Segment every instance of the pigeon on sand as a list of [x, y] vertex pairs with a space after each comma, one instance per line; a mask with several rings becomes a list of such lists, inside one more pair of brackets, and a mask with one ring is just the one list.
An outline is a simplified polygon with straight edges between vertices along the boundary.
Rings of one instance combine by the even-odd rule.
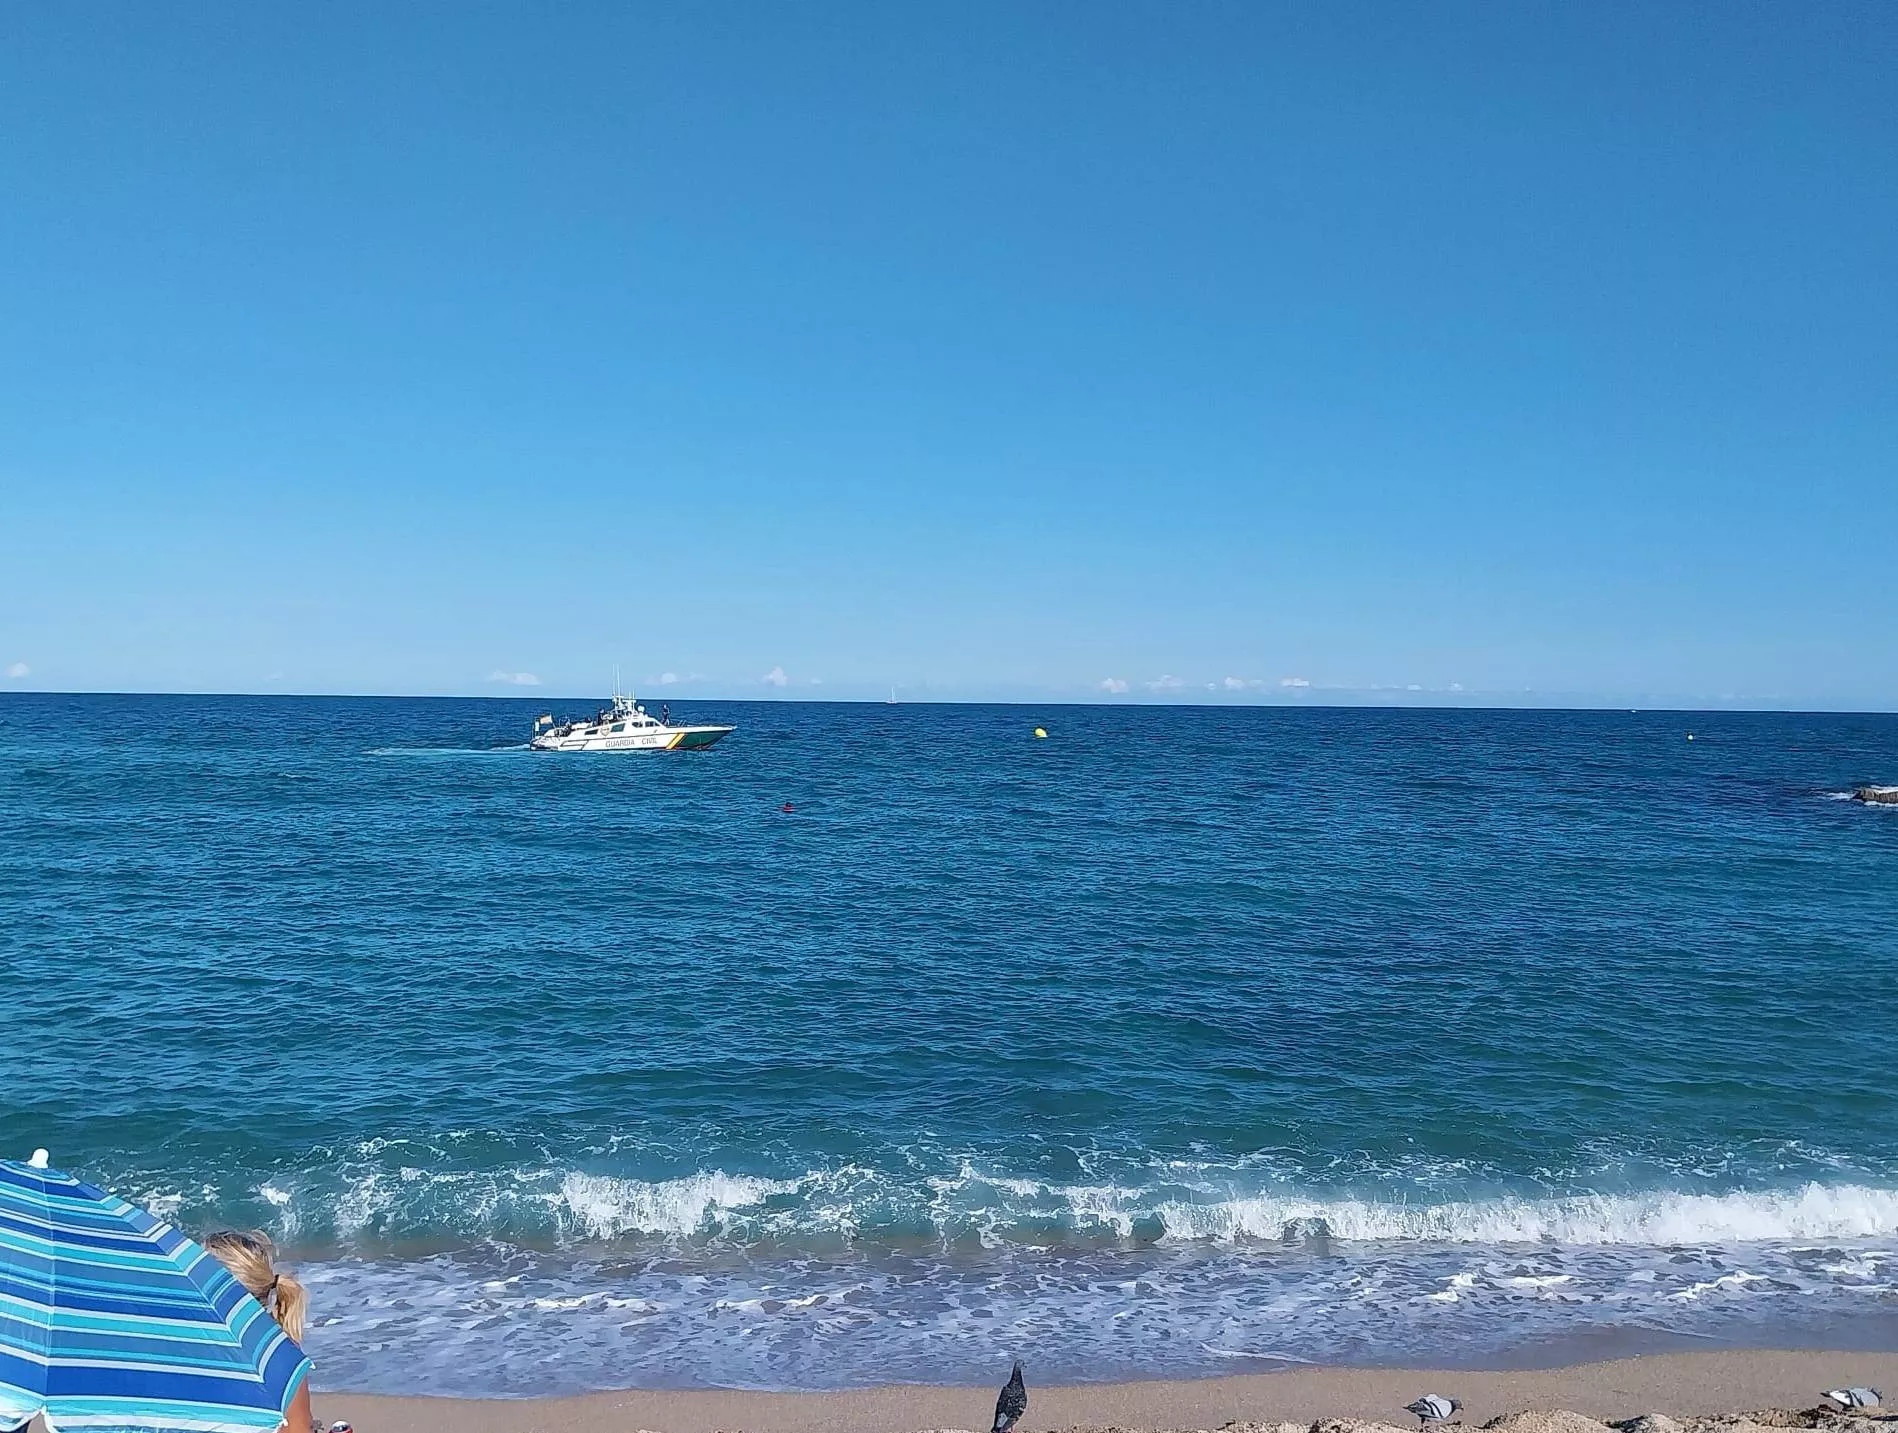
[[1864, 1386], [1852, 1386], [1828, 1391], [1822, 1396], [1844, 1409], [1859, 1408], [1874, 1408], [1880, 1406], [1883, 1397], [1878, 1390]]
[[1406, 1406], [1406, 1410], [1419, 1418], [1420, 1428], [1447, 1422], [1463, 1407], [1460, 1400], [1429, 1392]]
[[1001, 1390], [997, 1400], [992, 1433], [1010, 1433], [1027, 1410], [1028, 1400], [1021, 1363], [1017, 1361], [1014, 1365], [1011, 1377]]

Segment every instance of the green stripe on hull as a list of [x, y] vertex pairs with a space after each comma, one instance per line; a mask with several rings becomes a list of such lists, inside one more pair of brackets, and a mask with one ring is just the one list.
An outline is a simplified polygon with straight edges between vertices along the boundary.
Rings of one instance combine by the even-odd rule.
[[680, 750], [700, 749], [711, 746], [728, 733], [723, 730], [688, 732], [684, 734], [675, 749]]

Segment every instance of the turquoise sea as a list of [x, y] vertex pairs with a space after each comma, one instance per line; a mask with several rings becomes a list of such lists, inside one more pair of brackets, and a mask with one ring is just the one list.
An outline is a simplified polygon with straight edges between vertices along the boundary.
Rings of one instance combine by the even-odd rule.
[[542, 701], [12, 695], [0, 698], [0, 964], [11, 1058], [0, 1066], [0, 1140], [143, 1202], [188, 1228], [266, 1227], [313, 1287], [319, 1383], [331, 1388], [508, 1394], [628, 1386], [832, 1387], [903, 1380], [988, 1383], [1018, 1355], [1040, 1381], [1256, 1370], [1291, 1360], [1495, 1364], [1710, 1344], [1898, 1346], [1898, 814], [1839, 799], [1855, 782], [1898, 779], [1898, 716], [673, 702], [674, 715], [735, 720], [737, 734], [696, 756], [547, 756], [521, 747]]

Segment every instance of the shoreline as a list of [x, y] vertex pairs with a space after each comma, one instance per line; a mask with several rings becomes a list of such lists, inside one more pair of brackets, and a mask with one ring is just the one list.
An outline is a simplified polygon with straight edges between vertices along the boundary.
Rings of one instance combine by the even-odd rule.
[[[1647, 1355], [1549, 1368], [1482, 1371], [1390, 1368], [1316, 1367], [1199, 1379], [1037, 1387], [1029, 1367], [1030, 1408], [1020, 1433], [1059, 1429], [1217, 1429], [1229, 1423], [1269, 1424], [1343, 1418], [1404, 1426], [1412, 1422], [1403, 1405], [1427, 1391], [1461, 1398], [1466, 1428], [1526, 1410], [1563, 1410], [1606, 1422], [1649, 1414], [1703, 1418], [1769, 1408], [1804, 1410], [1816, 1407], [1825, 1388], [1870, 1383], [1898, 1399], [1898, 1352], [1724, 1349]], [[676, 1390], [600, 1392], [567, 1397], [483, 1399], [315, 1392], [314, 1403], [319, 1420], [347, 1419], [366, 1433], [506, 1433], [570, 1430], [574, 1433], [738, 1433], [910, 1433], [917, 1429], [987, 1429], [1007, 1361], [999, 1359], [996, 1385], [982, 1388], [906, 1385], [831, 1392]]]

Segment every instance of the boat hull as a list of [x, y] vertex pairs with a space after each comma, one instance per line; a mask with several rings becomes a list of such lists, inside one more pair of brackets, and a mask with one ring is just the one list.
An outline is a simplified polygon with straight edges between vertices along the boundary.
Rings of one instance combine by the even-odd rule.
[[733, 726], [707, 726], [661, 727], [621, 732], [571, 732], [565, 735], [545, 733], [532, 739], [530, 745], [535, 750], [561, 752], [581, 751], [642, 752], [697, 750], [709, 747], [731, 732]]

